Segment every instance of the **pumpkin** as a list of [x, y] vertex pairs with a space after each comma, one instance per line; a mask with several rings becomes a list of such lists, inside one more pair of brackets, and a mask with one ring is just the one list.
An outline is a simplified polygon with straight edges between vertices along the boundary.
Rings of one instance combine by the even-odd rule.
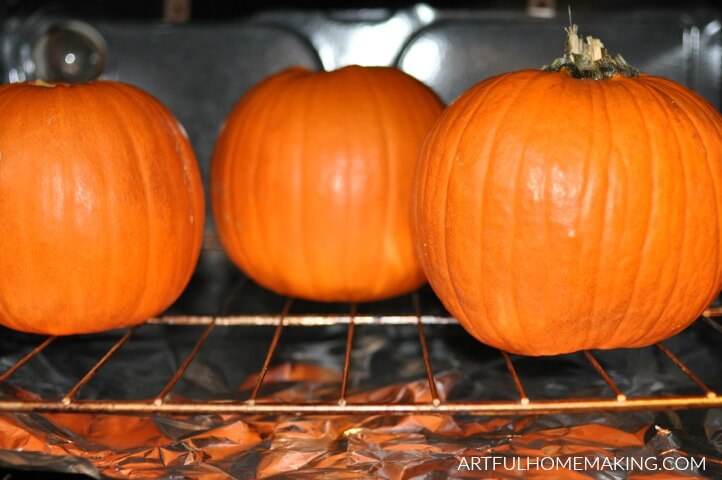
[[349, 66], [332, 72], [315, 72], [296, 67], [273, 75], [251, 89], [230, 112], [217, 142], [211, 165], [211, 189], [213, 213], [221, 243], [233, 262], [257, 283], [280, 294], [319, 301], [369, 301], [398, 295], [415, 289], [425, 282], [412, 237], [410, 202], [414, 174], [422, 140], [443, 107], [429, 87], [394, 68]]
[[0, 134], [0, 325], [27, 332], [61, 335], [93, 332], [136, 324], [164, 310], [179, 296], [192, 274], [200, 251], [204, 221], [204, 202], [200, 176], [191, 146], [183, 129], [170, 112], [153, 97], [132, 86], [110, 81], [74, 85], [27, 83], [0, 86], [0, 107], [4, 119]]
[[544, 70], [524, 70], [500, 75], [477, 83], [450, 105], [429, 133], [422, 151], [413, 200], [414, 226], [423, 266], [433, 290], [466, 330], [482, 342], [510, 352], [531, 355], [559, 354], [587, 349], [647, 346], [672, 336], [694, 321], [722, 288], [720, 225], [722, 208], [722, 117], [707, 101], [676, 82], [639, 73], [619, 56], [611, 57], [598, 39], [579, 40], [575, 27], [568, 28], [567, 54]]

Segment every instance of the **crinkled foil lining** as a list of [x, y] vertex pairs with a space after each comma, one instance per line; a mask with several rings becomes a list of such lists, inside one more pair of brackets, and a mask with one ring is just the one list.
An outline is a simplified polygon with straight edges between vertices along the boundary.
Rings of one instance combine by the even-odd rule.
[[[458, 415], [356, 416], [352, 415], [282, 416], [198, 415], [190, 416], [142, 416], [63, 414], [0, 414], [0, 466], [84, 473], [96, 478], [237, 479], [265, 478], [290, 479], [585, 478], [722, 478], [722, 410], [692, 410], [679, 412], [597, 413], [506, 417], [479, 417]], [[357, 326], [351, 365], [349, 402], [431, 401], [415, 325], [402, 326]], [[285, 402], [303, 402], [338, 398], [347, 327], [342, 325], [320, 328], [286, 327], [260, 397]], [[146, 325], [125, 345], [81, 392], [79, 398], [145, 399], [156, 395], [190, 350], [203, 328]], [[248, 397], [274, 328], [246, 327], [217, 327], [171, 396], [175, 398], [243, 400]], [[518, 398], [500, 353], [476, 343], [456, 325], [425, 327], [440, 396], [448, 400], [482, 400]], [[62, 338], [16, 373], [0, 390], [2, 397], [60, 398], [124, 332], [112, 332], [100, 335]], [[557, 470], [552, 473], [517, 470], [475, 471], [459, 469], [462, 459], [489, 455], [534, 457], [596, 456], [611, 457], [680, 456], [706, 459], [706, 471], [587, 471]], [[613, 394], [580, 353], [550, 358], [513, 358], [530, 398], [609, 397]], [[627, 395], [694, 394], [697, 387], [653, 347], [595, 353]], [[722, 383], [722, 335], [701, 322], [665, 343], [718, 392]], [[38, 342], [38, 337], [0, 331], [0, 372], [8, 368]]]

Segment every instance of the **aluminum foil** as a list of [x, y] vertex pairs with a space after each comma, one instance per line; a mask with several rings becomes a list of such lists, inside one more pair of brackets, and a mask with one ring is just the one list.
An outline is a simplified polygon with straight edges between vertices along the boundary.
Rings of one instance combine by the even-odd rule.
[[[0, 466], [82, 473], [95, 478], [236, 479], [268, 478], [291, 479], [583, 478], [620, 479], [722, 478], [722, 410], [488, 417], [454, 415], [357, 416], [353, 415], [277, 416], [205, 415], [183, 416], [143, 416], [18, 413], [0, 413]], [[349, 402], [431, 401], [415, 326], [368, 326], [357, 326], [350, 371]], [[346, 326], [285, 328], [260, 396], [285, 403], [337, 399], [345, 348]], [[80, 393], [79, 398], [149, 399], [159, 392], [197, 340], [202, 328], [144, 325]], [[248, 399], [274, 328], [265, 327], [216, 327], [193, 364], [173, 391], [171, 399]], [[457, 325], [425, 327], [439, 394], [446, 400], [493, 400], [518, 398], [500, 353], [477, 343]], [[59, 339], [0, 386], [2, 398], [59, 398], [87, 371], [124, 332]], [[611, 397], [612, 393], [580, 353], [549, 358], [512, 357], [530, 398]], [[657, 349], [649, 348], [594, 353], [627, 395], [698, 394], [697, 387]], [[722, 384], [722, 335], [701, 321], [665, 344], [718, 392]], [[662, 471], [643, 468], [583, 470], [527, 468], [533, 459], [645, 459], [705, 459], [704, 468], [682, 468]], [[8, 368], [42, 339], [4, 330], [0, 332], [0, 373]], [[482, 467], [484, 457], [528, 462], [488, 470], [467, 468], [475, 461]]]

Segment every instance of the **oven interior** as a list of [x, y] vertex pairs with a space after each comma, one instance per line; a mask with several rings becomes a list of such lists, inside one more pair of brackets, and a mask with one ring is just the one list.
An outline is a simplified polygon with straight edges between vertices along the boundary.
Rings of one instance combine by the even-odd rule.
[[[722, 406], [722, 325], [716, 303], [692, 327], [668, 341], [643, 349], [585, 352], [548, 358], [517, 357], [479, 344], [455, 324], [428, 286], [410, 295], [371, 304], [325, 304], [282, 298], [253, 284], [228, 260], [219, 243], [208, 210], [203, 251], [194, 276], [181, 298], [162, 316], [133, 329], [65, 338], [41, 337], [3, 330], [0, 335], [0, 412], [18, 416], [29, 431], [44, 413], [151, 415], [203, 419], [242, 415], [310, 416], [319, 415], [465, 415], [473, 418], [560, 415], [600, 415], [620, 419], [634, 411], [679, 428], [709, 429], [711, 409]], [[447, 103], [479, 80], [505, 71], [539, 67], [541, 61], [558, 57], [568, 19], [566, 6], [550, 0], [491, 4], [348, 4], [339, 8], [334, 4], [225, 4], [167, 0], [153, 5], [111, 2], [104, 9], [90, 4], [5, 3], [1, 31], [0, 73], [4, 83], [38, 79], [81, 81], [99, 77], [132, 83], [152, 93], [172, 110], [189, 133], [206, 183], [214, 141], [230, 108], [251, 86], [267, 76], [293, 65], [329, 70], [348, 64], [396, 66], [425, 82]], [[573, 5], [573, 18], [583, 32], [605, 39], [610, 52], [623, 51], [626, 59], [647, 73], [668, 77], [695, 90], [717, 107], [721, 106], [722, 49], [720, 7], [713, 2], [575, 4]], [[710, 458], [719, 458], [719, 439], [708, 438], [697, 448]], [[70, 67], [62, 61], [70, 54], [75, 61]]]

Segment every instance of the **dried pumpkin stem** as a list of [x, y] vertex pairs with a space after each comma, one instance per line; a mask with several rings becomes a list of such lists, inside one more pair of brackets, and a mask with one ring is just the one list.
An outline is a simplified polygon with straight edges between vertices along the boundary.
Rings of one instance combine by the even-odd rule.
[[609, 54], [601, 40], [590, 36], [583, 40], [578, 34], [578, 26], [573, 24], [565, 29], [567, 33], [565, 52], [564, 56], [556, 59], [549, 65], [545, 65], [542, 69], [550, 72], [567, 71], [575, 78], [600, 80], [610, 78], [618, 74], [628, 77], [634, 77], [639, 75], [639, 70], [628, 64], [620, 54], [613, 57]]

